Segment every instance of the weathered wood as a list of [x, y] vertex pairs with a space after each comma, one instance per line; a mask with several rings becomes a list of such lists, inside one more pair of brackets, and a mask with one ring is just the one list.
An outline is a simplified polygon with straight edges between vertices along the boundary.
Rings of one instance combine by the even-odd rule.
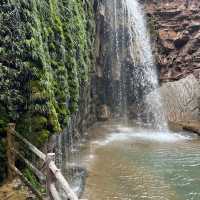
[[51, 195], [52, 195], [52, 199], [55, 200], [61, 200], [60, 196], [56, 188], [55, 184], [50, 184], [50, 189], [49, 187], [50, 191]]
[[40, 181], [42, 183], [44, 183], [46, 179], [42, 172], [41, 172], [30, 162], [19, 152], [13, 148], [12, 147], [12, 151], [25, 162], [25, 164], [29, 166], [32, 171], [33, 171]]
[[15, 124], [13, 123], [9, 123], [7, 129], [7, 154], [8, 170], [8, 180], [13, 180], [14, 176], [15, 175], [13, 171], [10, 167], [11, 165], [15, 166], [15, 155], [12, 151], [11, 149], [13, 148], [14, 144], [13, 134], [15, 133]]
[[55, 163], [55, 153], [48, 153], [46, 158], [46, 162], [48, 165], [46, 166], [47, 176], [46, 187], [48, 195], [49, 196], [51, 200], [54, 200], [53, 195], [50, 188], [51, 188], [52, 184], [55, 184], [55, 177], [51, 170], [49, 168], [49, 164], [50, 162]]
[[30, 167], [37, 176], [41, 176], [42, 178], [42, 173], [35, 167], [20, 153], [15, 149], [13, 147], [14, 142], [12, 140], [14, 134], [17, 137], [27, 145], [29, 149], [41, 159], [44, 161], [44, 167], [42, 167], [46, 169], [47, 178], [46, 179], [46, 183], [48, 195], [52, 200], [59, 200], [61, 199], [57, 190], [55, 186], [56, 181], [58, 181], [63, 190], [66, 194], [68, 200], [78, 200], [77, 196], [71, 188], [59, 169], [56, 167], [55, 162], [55, 155], [56, 154], [52, 153], [47, 154], [47, 156], [19, 134], [15, 130], [15, 128], [14, 124], [10, 124], [7, 131], [8, 139], [8, 150], [7, 155], [9, 159], [9, 165], [11, 180], [13, 177], [13, 171], [23, 179], [23, 180], [39, 198], [40, 199], [42, 199], [42, 195], [38, 192], [26, 178], [15, 166], [15, 158], [12, 157], [15, 153]]
[[54, 162], [50, 162], [49, 167], [52, 172], [54, 175], [56, 179], [60, 184], [60, 185], [70, 200], [78, 200], [78, 198], [76, 194], [74, 192], [70, 187], [68, 183], [60, 171], [61, 170], [58, 170]]
[[15, 135], [27, 145], [31, 151], [35, 154], [41, 159], [44, 161], [46, 160], [46, 155], [38, 149], [33, 145], [26, 139], [19, 134], [20, 133], [15, 132]]
[[21, 176], [21, 178], [23, 181], [31, 190], [39, 199], [39, 200], [43, 200], [44, 199], [41, 193], [36, 189], [34, 187], [22, 173], [13, 165], [10, 165], [10, 167], [20, 178]]

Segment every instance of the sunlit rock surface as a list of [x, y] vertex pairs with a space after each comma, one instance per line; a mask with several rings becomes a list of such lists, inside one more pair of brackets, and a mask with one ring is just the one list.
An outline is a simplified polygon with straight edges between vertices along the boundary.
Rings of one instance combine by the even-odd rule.
[[156, 58], [158, 65], [160, 69], [160, 79], [162, 82], [178, 80], [192, 73], [199, 77], [200, 59], [200, 1], [196, 0], [178, 0], [174, 1], [166, 0], [154, 1], [147, 0], [145, 1], [140, 1], [144, 3], [149, 17], [149, 26], [151, 30], [152, 34], [152, 39], [155, 43], [156, 48], [155, 49]]
[[[162, 96], [163, 102], [168, 120], [173, 122], [182, 121], [199, 120], [199, 109], [200, 89], [200, 85], [198, 80], [192, 74], [178, 81], [165, 83], [159, 89], [160, 92]], [[147, 96], [147, 100], [151, 101], [154, 91]]]

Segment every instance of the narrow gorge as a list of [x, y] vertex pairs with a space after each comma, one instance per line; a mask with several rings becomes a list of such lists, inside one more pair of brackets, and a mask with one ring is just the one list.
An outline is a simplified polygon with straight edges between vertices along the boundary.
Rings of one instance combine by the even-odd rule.
[[[199, 186], [200, 182], [199, 170], [200, 154], [200, 58], [200, 2], [195, 0], [40, 0], [1, 0], [0, 5], [0, 156], [0, 199], [9, 198], [14, 200], [37, 199], [37, 190], [45, 198], [56, 199], [49, 192], [48, 184], [49, 180], [47, 166], [51, 162], [46, 159], [43, 163], [23, 144], [17, 139], [12, 143], [17, 152], [10, 148], [8, 125], [15, 127], [15, 131], [48, 157], [49, 153], [55, 154], [55, 164], [66, 180], [72, 190], [80, 199], [95, 200], [133, 199], [174, 200], [199, 200], [200, 196]], [[10, 180], [10, 165], [9, 150], [13, 151], [14, 164], [21, 172], [23, 176], [32, 186], [26, 187], [24, 182], [14, 173], [14, 180]], [[54, 182], [60, 199], [76, 200], [66, 194], [60, 183]], [[27, 158], [33, 164], [27, 166]], [[46, 182], [39, 179], [45, 175]]]

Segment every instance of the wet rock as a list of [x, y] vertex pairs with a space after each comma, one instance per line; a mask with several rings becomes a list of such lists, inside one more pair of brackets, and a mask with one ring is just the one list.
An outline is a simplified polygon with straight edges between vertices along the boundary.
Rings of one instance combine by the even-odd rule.
[[[167, 117], [169, 121], [175, 122], [186, 121], [199, 120], [200, 102], [199, 103], [200, 95], [200, 84], [199, 80], [195, 78], [193, 74], [190, 75], [177, 81], [165, 83], [163, 83], [161, 87], [158, 89], [162, 96], [163, 105], [165, 110], [167, 114], [166, 117]], [[147, 96], [147, 101], [149, 98], [149, 100], [154, 96], [152, 96], [154, 92], [153, 92], [148, 95]]]
[[177, 123], [178, 125], [182, 127], [183, 130], [185, 130], [193, 132], [199, 135], [200, 137], [200, 120], [198, 121], [184, 121]]
[[173, 42], [173, 40], [177, 35], [177, 33], [175, 31], [166, 29], [164, 30], [160, 30], [159, 33], [159, 38], [162, 40], [172, 40]]
[[171, 51], [169, 50], [174, 50], [175, 48], [174, 44], [170, 41], [164, 40], [166, 41], [162, 41], [162, 44], [165, 49]]
[[191, 24], [188, 28], [190, 32], [194, 32], [199, 30], [200, 28], [200, 23], [195, 23]]
[[102, 105], [99, 107], [98, 116], [98, 120], [102, 121], [106, 121], [110, 119], [111, 115], [111, 113], [109, 107], [106, 105]]
[[162, 10], [162, 9], [156, 13], [158, 14], [158, 15], [163, 17], [167, 19], [175, 16], [181, 13], [181, 10], [173, 9], [175, 10], [171, 9], [173, 10]]

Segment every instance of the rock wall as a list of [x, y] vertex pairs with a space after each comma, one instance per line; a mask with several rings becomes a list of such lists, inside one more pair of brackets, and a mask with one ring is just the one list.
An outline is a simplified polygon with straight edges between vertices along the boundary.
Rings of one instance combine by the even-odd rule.
[[192, 73], [197, 77], [199, 77], [200, 71], [200, 0], [143, 0], [142, 3], [144, 3], [147, 13], [148, 17], [149, 25], [152, 35], [152, 41], [154, 41], [155, 47], [155, 53], [158, 66], [160, 70], [160, 80], [163, 82], [178, 80]]
[[[200, 93], [200, 82], [195, 78], [193, 74], [190, 75], [177, 81], [165, 83], [158, 90], [162, 97], [162, 100], [167, 119], [172, 122], [187, 121], [196, 120], [200, 120], [200, 111], [199, 107]], [[151, 102], [151, 100], [154, 96], [154, 91], [147, 96], [148, 102]]]
[[199, 90], [200, 66], [200, 1], [196, 0], [144, 0], [140, 2], [143, 3], [147, 13], [148, 22], [154, 48], [154, 52], [159, 71], [160, 71], [160, 81], [162, 84], [161, 88], [159, 89], [163, 96], [165, 108], [167, 112], [167, 116], [170, 121], [175, 121], [199, 119], [200, 114], [199, 112], [200, 104], [199, 100], [200, 92]]
[[[40, 147], [54, 134], [62, 132], [69, 122], [80, 131], [86, 127], [93, 115], [88, 114], [92, 112], [91, 99], [91, 74], [94, 63], [93, 55], [94, 47], [95, 24], [93, 8], [93, 0], [7, 0], [1, 0], [0, 5], [0, 103], [0, 161], [2, 163], [0, 170], [6, 171], [3, 165], [5, 164], [4, 150], [5, 140], [5, 128], [8, 122], [15, 122], [17, 125], [17, 130], [29, 139], [34, 144]], [[77, 120], [69, 120], [74, 117]]]
[[115, 1], [119, 8], [114, 8], [113, 1], [109, 1], [101, 0], [99, 1], [95, 0], [96, 24], [96, 31], [97, 29], [96, 38], [96, 57], [95, 80], [97, 100], [97, 113], [99, 117], [101, 114], [102, 107], [108, 106], [114, 113], [116, 110], [120, 103], [119, 94], [120, 94], [119, 87], [121, 76], [120, 78], [121, 70], [121, 66], [118, 62], [119, 58], [117, 58], [117, 51], [119, 51], [117, 44], [116, 46], [116, 41], [120, 41], [118, 42], [121, 43], [122, 39], [117, 33], [120, 28], [119, 22], [115, 18], [118, 16], [114, 16], [114, 12], [118, 13], [118, 10], [121, 7], [119, 1]]
[[[152, 68], [152, 72], [157, 67], [153, 65], [152, 56], [148, 41], [144, 41], [144, 37], [148, 39], [148, 33], [146, 36], [146, 29], [143, 29], [143, 20], [142, 22], [142, 26], [138, 27], [141, 22], [142, 16], [143, 15], [128, 8], [130, 6], [133, 8], [137, 9], [137, 4], [129, 5], [128, 2], [119, 0], [102, 0], [100, 1], [95, 1], [96, 23], [97, 28], [96, 39], [96, 71], [95, 75], [97, 103], [99, 109], [97, 111], [99, 118], [105, 119], [106, 114], [110, 113], [115, 117], [121, 116], [130, 113], [128, 107], [132, 107], [141, 103], [143, 99], [142, 98], [151, 90], [153, 86], [151, 83], [147, 83], [149, 80], [146, 75], [148, 70]], [[138, 20], [138, 23], [133, 23], [134, 20]], [[142, 32], [143, 30], [144, 34], [138, 34], [138, 32]], [[148, 76], [152, 76], [153, 73]]]

